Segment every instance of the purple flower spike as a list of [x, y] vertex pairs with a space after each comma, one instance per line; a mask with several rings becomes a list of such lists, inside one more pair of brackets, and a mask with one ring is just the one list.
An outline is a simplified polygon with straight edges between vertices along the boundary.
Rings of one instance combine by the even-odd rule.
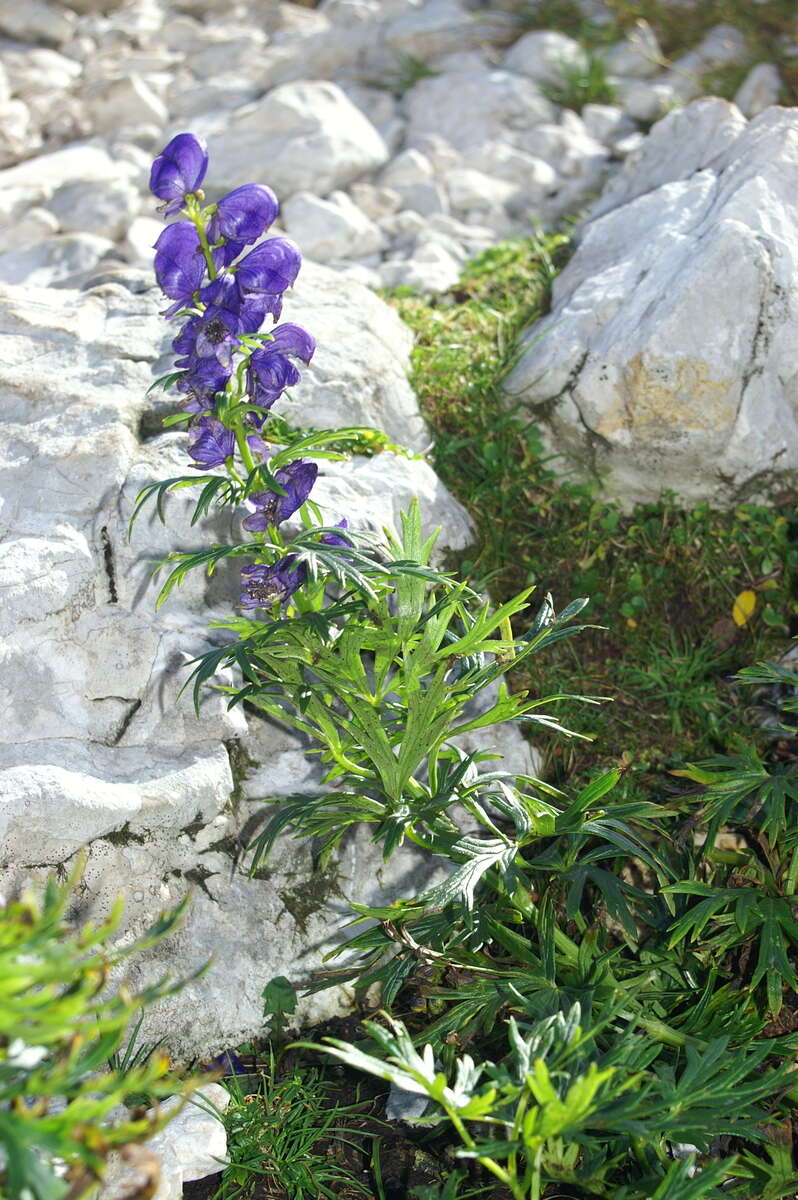
[[[262, 408], [269, 409], [287, 387], [295, 386], [300, 381], [300, 373], [288, 356], [295, 357], [306, 363], [310, 361], [315, 349], [315, 341], [309, 333], [297, 325], [287, 323], [274, 328], [272, 332], [273, 340], [266, 343], [252, 354], [248, 367], [248, 389], [253, 402]], [[251, 418], [257, 422], [257, 414], [250, 414]]]
[[189, 300], [202, 284], [206, 266], [196, 228], [190, 221], [180, 221], [166, 227], [159, 236], [155, 244], [155, 271], [158, 282], [165, 295], [177, 301]]
[[317, 478], [318, 468], [315, 463], [299, 459], [276, 472], [275, 478], [286, 494], [282, 496], [271, 490], [255, 493], [249, 498], [258, 511], [244, 520], [243, 527], [251, 532], [262, 532], [270, 525], [277, 525], [291, 517], [307, 499]]
[[252, 293], [280, 294], [293, 284], [301, 267], [302, 258], [298, 247], [288, 239], [280, 238], [272, 238], [251, 250], [236, 266], [236, 276], [242, 297]]
[[215, 357], [191, 360], [187, 371], [176, 383], [176, 388], [187, 396], [184, 406], [185, 411], [195, 413], [203, 412], [213, 408], [216, 394], [224, 390], [232, 372], [221, 365]]
[[170, 215], [182, 207], [185, 195], [197, 191], [203, 180], [208, 166], [208, 154], [204, 140], [191, 133], [182, 133], [172, 139], [153, 163], [150, 176], [150, 190], [159, 198], [167, 202], [164, 209], [165, 215]]
[[297, 555], [288, 555], [271, 566], [261, 565], [252, 565], [244, 568], [241, 573], [242, 590], [241, 595], [241, 605], [246, 608], [270, 607], [276, 603], [284, 603], [300, 588], [307, 578], [307, 569], [304, 564], [293, 568]]
[[247, 184], [233, 190], [220, 200], [208, 227], [209, 239], [214, 243], [222, 238], [230, 239], [243, 244], [250, 244], [258, 240], [275, 219], [279, 211], [279, 205], [276, 197], [269, 187], [257, 184]]
[[189, 432], [191, 439], [188, 452], [198, 468], [211, 468], [223, 465], [226, 459], [234, 453], [236, 445], [235, 434], [215, 418], [208, 416], [201, 416], [190, 425]]

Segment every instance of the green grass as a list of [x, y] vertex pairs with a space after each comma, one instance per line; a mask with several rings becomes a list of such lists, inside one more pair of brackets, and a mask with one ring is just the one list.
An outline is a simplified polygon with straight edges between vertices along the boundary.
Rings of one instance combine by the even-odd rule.
[[586, 104], [613, 104], [616, 99], [616, 89], [608, 78], [605, 61], [602, 54], [593, 50], [587, 50], [582, 63], [573, 63], [563, 62], [561, 68], [562, 82], [557, 85], [551, 85], [542, 89], [547, 98], [560, 105], [580, 113]]
[[[573, 0], [544, 0], [528, 7], [528, 28], [556, 29], [578, 39], [589, 49], [602, 49], [634, 29], [636, 22], [644, 18], [655, 29], [665, 60], [672, 60], [695, 47], [711, 28], [719, 24], [730, 24], [743, 33], [750, 51], [750, 66], [762, 60], [778, 65], [784, 84], [783, 104], [798, 104], [798, 60], [785, 55], [785, 45], [798, 41], [798, 10], [793, 0], [767, 0], [762, 4], [747, 0], [700, 0], [692, 4], [675, 4], [668, 0], [606, 0], [614, 19], [606, 24], [588, 20]], [[707, 91], [730, 98], [746, 73], [738, 68], [730, 68], [705, 77], [702, 81]]]
[[[518, 673], [513, 683], [541, 693], [559, 691], [608, 697], [609, 703], [588, 715], [584, 706], [563, 704], [559, 717], [596, 738], [592, 743], [542, 739], [540, 745], [552, 778], [579, 777], [620, 761], [631, 765], [629, 785], [660, 789], [674, 765], [721, 751], [726, 733], [741, 722], [745, 698], [728, 679], [738, 668], [786, 650], [796, 606], [794, 596], [798, 557], [792, 521], [793, 493], [776, 496], [771, 504], [746, 503], [729, 512], [713, 511], [707, 504], [681, 509], [675, 496], [624, 514], [586, 484], [559, 478], [544, 451], [538, 427], [523, 410], [509, 411], [500, 384], [513, 360], [517, 335], [548, 307], [550, 281], [569, 253], [566, 235], [556, 234], [499, 245], [469, 264], [457, 289], [432, 301], [405, 295], [392, 300], [415, 334], [412, 380], [435, 435], [434, 463], [443, 480], [470, 511], [477, 527], [477, 542], [459, 566], [501, 602], [531, 582], [560, 607], [580, 594], [592, 597], [587, 618], [601, 627], [554, 647], [541, 662]], [[744, 590], [754, 591], [757, 609], [748, 623], [739, 627], [733, 619], [735, 599]]]
[[[325, 1077], [318, 1068], [300, 1066], [277, 1078], [273, 1059], [269, 1073], [242, 1077], [252, 1088], [245, 1088], [235, 1075], [225, 1081], [232, 1098], [224, 1119], [228, 1136], [228, 1162], [213, 1200], [235, 1200], [251, 1196], [267, 1196], [276, 1200], [324, 1200], [341, 1197], [347, 1200], [372, 1196], [368, 1174], [359, 1164], [368, 1160], [368, 1146], [375, 1133], [363, 1133], [363, 1114], [368, 1105], [339, 1103], [340, 1082]], [[371, 1120], [376, 1131], [378, 1122]]]

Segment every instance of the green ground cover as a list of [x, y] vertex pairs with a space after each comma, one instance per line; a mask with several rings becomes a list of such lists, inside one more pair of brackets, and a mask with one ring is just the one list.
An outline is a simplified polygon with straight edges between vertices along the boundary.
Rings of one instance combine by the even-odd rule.
[[729, 24], [742, 32], [750, 52], [750, 63], [723, 68], [701, 77], [703, 95], [719, 95], [731, 99], [751, 66], [758, 62], [771, 62], [778, 66], [783, 82], [782, 104], [798, 104], [798, 59], [790, 54], [798, 39], [798, 14], [793, 0], [770, 0], [754, 3], [749, 0], [700, 0], [691, 4], [674, 3], [670, 0], [606, 0], [614, 19], [606, 23], [588, 19], [573, 0], [539, 0], [523, 9], [529, 28], [561, 31], [581, 41], [587, 50], [597, 54], [624, 35], [633, 32], [638, 21], [645, 20], [655, 29], [662, 52], [662, 67], [666, 66], [683, 54], [694, 49], [708, 31], [719, 24]]

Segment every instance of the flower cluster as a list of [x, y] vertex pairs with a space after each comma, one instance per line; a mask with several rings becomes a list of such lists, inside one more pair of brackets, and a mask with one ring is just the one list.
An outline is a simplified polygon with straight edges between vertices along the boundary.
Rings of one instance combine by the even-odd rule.
[[[155, 243], [155, 273], [162, 291], [172, 302], [163, 315], [184, 321], [172, 343], [179, 373], [176, 379], [188, 423], [190, 456], [196, 469], [224, 468], [243, 487], [251, 513], [243, 523], [248, 531], [263, 535], [291, 517], [307, 501], [317, 476], [316, 464], [298, 458], [273, 474], [268, 471], [268, 447], [260, 435], [271, 408], [287, 388], [299, 382], [298, 361], [308, 364], [315, 350], [314, 338], [297, 324], [279, 323], [285, 291], [294, 283], [301, 265], [301, 253], [289, 239], [277, 237], [261, 240], [278, 215], [279, 203], [269, 187], [246, 183], [206, 207], [201, 186], [208, 168], [208, 153], [202, 138], [183, 132], [172, 139], [152, 165], [149, 189], [164, 202], [161, 210], [166, 218], [179, 214], [181, 218], [167, 225]], [[287, 601], [305, 581], [307, 572], [290, 554], [269, 565], [253, 564], [242, 572], [242, 604], [250, 609]], [[240, 468], [248, 481], [261, 463], [278, 490], [248, 492]], [[267, 316], [273, 321], [269, 332], [261, 332]]]

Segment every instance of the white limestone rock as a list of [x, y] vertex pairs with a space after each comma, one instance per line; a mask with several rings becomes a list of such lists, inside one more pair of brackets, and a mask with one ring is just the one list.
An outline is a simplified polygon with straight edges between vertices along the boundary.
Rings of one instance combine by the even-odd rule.
[[678, 85], [672, 77], [672, 72], [652, 79], [628, 79], [622, 78], [613, 80], [618, 101], [627, 117], [636, 122], [650, 123], [658, 120], [674, 109], [681, 107], [685, 99], [690, 99], [695, 92], [694, 84], [688, 83], [690, 95], [685, 96], [685, 86], [683, 82]]
[[26, 101], [30, 100], [44, 92], [62, 92], [73, 86], [82, 75], [82, 64], [69, 55], [50, 49], [11, 42], [0, 43], [0, 62], [2, 62], [11, 94]]
[[109, 183], [76, 182], [59, 188], [48, 201], [47, 207], [56, 218], [62, 232], [84, 232], [96, 234], [116, 241], [125, 234], [139, 207], [139, 193], [132, 185], [124, 181]]
[[561, 86], [564, 81], [563, 68], [582, 68], [585, 64], [585, 52], [575, 40], [561, 33], [550, 31], [533, 31], [522, 36], [505, 54], [502, 64], [504, 69], [522, 75], [541, 87]]
[[448, 173], [445, 179], [445, 184], [452, 209], [456, 213], [477, 213], [490, 212], [504, 208], [516, 193], [517, 189], [513, 184], [472, 168], [456, 168]]
[[425, 216], [448, 211], [446, 193], [436, 180], [432, 164], [428, 158], [417, 149], [409, 148], [398, 155], [392, 160], [380, 175], [380, 184], [398, 194], [402, 208], [411, 209]]
[[165, 128], [168, 120], [167, 107], [149, 84], [139, 75], [134, 73], [104, 80], [90, 89], [86, 98], [94, 130], [100, 133], [107, 134], [129, 127], [137, 127], [148, 124], [154, 125], [159, 133]]
[[[170, 973], [184, 977], [215, 956], [211, 970], [149, 1015], [144, 1039], [164, 1037], [179, 1056], [207, 1055], [256, 1034], [262, 1027], [261, 990], [276, 973], [304, 983], [340, 937], [346, 899], [383, 903], [397, 895], [411, 895], [437, 876], [429, 860], [402, 853], [386, 865], [366, 834], [349, 839], [325, 878], [314, 878], [311, 848], [284, 838], [267, 870], [251, 881], [240, 855], [267, 815], [258, 799], [317, 784], [316, 765], [304, 757], [302, 743], [275, 726], [226, 706], [226, 695], [207, 690], [197, 719], [188, 696], [176, 696], [189, 672], [188, 662], [209, 647], [208, 617], [229, 615], [237, 599], [237, 571], [191, 577], [156, 615], [151, 563], [176, 548], [192, 549], [229, 537], [228, 518], [215, 516], [201, 530], [190, 525], [191, 501], [184, 492], [170, 498], [166, 527], [148, 509], [127, 538], [127, 526], [136, 495], [149, 482], [186, 472], [185, 433], [147, 437], [157, 423], [145, 391], [173, 333], [157, 313], [163, 301], [144, 273], [118, 266], [88, 291], [0, 288], [4, 350], [0, 371], [3, 428], [0, 440], [0, 584], [5, 599], [0, 624], [0, 660], [9, 695], [0, 732], [0, 887], [9, 889], [38, 867], [67, 863], [82, 845], [89, 851], [79, 901], [86, 920], [103, 916], [121, 891], [126, 899], [124, 935], [133, 937], [193, 888], [196, 894], [176, 937], [130, 966], [133, 987]], [[406, 376], [411, 335], [391, 309], [364, 288], [308, 262], [288, 303], [291, 316], [319, 337], [318, 355], [282, 411], [302, 425], [375, 424], [418, 448], [429, 440]], [[370, 459], [324, 463], [317, 493], [324, 512], [372, 528], [398, 522], [398, 510], [419, 494], [427, 527], [442, 524], [441, 549], [464, 546], [472, 536], [469, 520], [426, 463], [387, 452]], [[344, 988], [306, 1001], [302, 1015], [317, 1020], [345, 1010], [352, 998]], [[248, 792], [230, 770], [238, 742], [259, 765]]]
[[0, 254], [0, 282], [5, 284], [28, 285], [39, 287], [70, 287], [81, 286], [100, 261], [113, 250], [113, 242], [107, 238], [81, 232], [53, 237]]
[[298, 244], [304, 255], [317, 262], [325, 263], [342, 259], [362, 259], [382, 249], [384, 239], [379, 227], [363, 213], [346, 193], [337, 190], [326, 199], [321, 199], [308, 192], [300, 192], [289, 198], [282, 208], [282, 222], [289, 236]]
[[0, 105], [0, 167], [10, 166], [18, 162], [33, 150], [40, 146], [42, 140], [38, 132], [32, 128], [31, 114], [27, 105], [20, 99], [12, 99]]
[[50, 46], [60, 46], [67, 42], [73, 34], [77, 21], [76, 15], [63, 5], [55, 3], [49, 4], [42, 0], [26, 0], [25, 5], [5, 4], [0, 9], [0, 34], [19, 41]]
[[406, 7], [406, 11], [387, 23], [383, 32], [383, 44], [395, 55], [406, 54], [424, 60], [478, 48], [485, 45], [504, 46], [517, 35], [518, 23], [509, 13], [493, 11], [472, 12], [456, 0], [428, 0], [423, 4]]
[[689, 178], [698, 171], [714, 168], [716, 162], [746, 127], [745, 119], [736, 107], [721, 99], [709, 98], [692, 103], [686, 110], [670, 114], [655, 126], [638, 151], [625, 162], [621, 170], [614, 175], [591, 211], [591, 216], [596, 217], [668, 182]]
[[635, 124], [623, 111], [620, 106], [604, 104], [588, 104], [583, 107], [580, 115], [585, 128], [589, 135], [605, 145], [613, 146], [618, 140], [635, 132]]
[[227, 1159], [227, 1137], [222, 1115], [230, 1104], [230, 1093], [221, 1084], [211, 1083], [199, 1088], [187, 1102], [177, 1095], [160, 1103], [158, 1115], [171, 1114], [168, 1124], [140, 1147], [134, 1147], [135, 1154], [112, 1154], [96, 1200], [124, 1200], [141, 1192], [138, 1184], [140, 1165], [145, 1155], [153, 1156], [158, 1175], [158, 1184], [151, 1200], [182, 1200], [183, 1184], [218, 1173]]
[[456, 283], [460, 276], [462, 261], [456, 257], [444, 246], [435, 242], [427, 242], [406, 259], [388, 259], [382, 263], [379, 269], [382, 282], [384, 287], [408, 286], [423, 294], [444, 292]]
[[397, 212], [401, 206], [401, 195], [392, 189], [361, 181], [351, 185], [349, 189], [349, 194], [356, 205], [363, 212], [373, 221], [378, 222], [383, 218]]
[[508, 393], [532, 407], [555, 402], [549, 425], [558, 451], [588, 462], [608, 493], [627, 503], [655, 499], [671, 488], [688, 504], [703, 499], [728, 505], [754, 481], [798, 469], [798, 359], [792, 334], [798, 242], [793, 200], [798, 182], [798, 116], [790, 109], [770, 109], [747, 126], [737, 110], [722, 100], [704, 100], [661, 122], [608, 188], [583, 231], [578, 250], [555, 285], [552, 314], [530, 330], [531, 342], [507, 382]]
[[637, 21], [633, 29], [624, 39], [610, 47], [604, 53], [605, 68], [611, 76], [632, 77], [638, 79], [645, 78], [658, 74], [663, 63], [663, 56], [654, 29], [643, 19]]
[[761, 62], [751, 69], [735, 95], [734, 102], [746, 118], [754, 118], [771, 106], [778, 104], [782, 89], [782, 81], [777, 67], [772, 63]]
[[422, 137], [433, 134], [443, 138], [448, 144], [463, 153], [500, 140], [518, 146], [524, 134], [542, 122], [555, 120], [555, 108], [530, 80], [505, 70], [485, 70], [481, 72], [453, 72], [420, 80], [405, 95], [403, 103], [408, 120], [407, 141], [410, 146], [420, 146]]
[[238, 111], [213, 120], [207, 132], [210, 157], [214, 167], [213, 179], [205, 182], [217, 194], [255, 179], [268, 179], [269, 184], [283, 200], [298, 191], [310, 191], [322, 196], [343, 187], [384, 164], [389, 156], [386, 146], [376, 129], [335, 84], [321, 82], [299, 82], [277, 87], [263, 99]]

